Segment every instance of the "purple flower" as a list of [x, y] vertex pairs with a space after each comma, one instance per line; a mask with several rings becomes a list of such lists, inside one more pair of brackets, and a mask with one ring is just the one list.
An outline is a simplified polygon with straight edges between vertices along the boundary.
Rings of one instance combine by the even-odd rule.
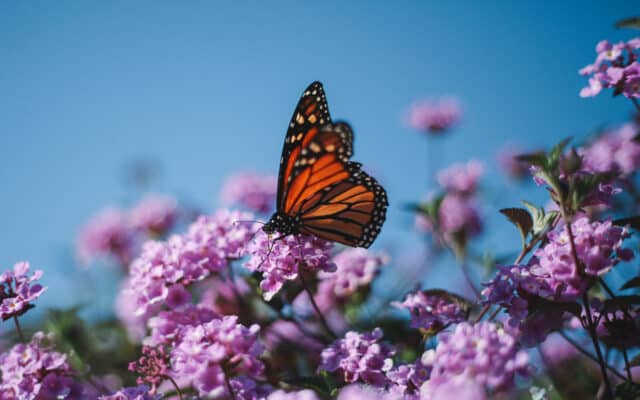
[[265, 400], [321, 400], [315, 392], [311, 390], [305, 389], [305, 390], [286, 392], [282, 390], [278, 390], [270, 394]]
[[335, 264], [330, 261], [330, 254], [332, 243], [313, 236], [297, 235], [292, 235], [273, 241], [264, 231], [259, 231], [252, 242], [246, 247], [250, 256], [249, 260], [244, 264], [249, 270], [262, 272], [263, 276], [260, 286], [264, 292], [264, 298], [269, 301], [282, 287], [285, 281], [296, 279], [301, 269], [313, 272], [322, 271], [328, 272], [335, 271]]
[[80, 262], [86, 265], [99, 258], [106, 257], [114, 257], [121, 265], [127, 265], [130, 261], [132, 256], [134, 243], [133, 232], [129, 224], [125, 212], [117, 208], [110, 207], [105, 209], [95, 216], [81, 229], [76, 242], [76, 252]]
[[38, 331], [28, 344], [17, 344], [7, 351], [0, 355], [0, 393], [6, 399], [23, 399], [27, 400], [63, 398], [68, 399], [84, 399], [84, 390], [82, 386], [72, 379], [74, 373], [64, 354], [54, 351], [49, 343], [50, 338]]
[[176, 200], [173, 197], [160, 195], [150, 195], [138, 203], [129, 213], [129, 218], [131, 226], [135, 229], [149, 234], [154, 237], [162, 236], [170, 230], [176, 222], [178, 215], [178, 208]]
[[536, 308], [530, 312], [530, 301], [534, 305], [540, 301], [535, 298], [540, 295], [534, 292], [539, 285], [536, 276], [531, 275], [529, 265], [523, 266], [515, 265], [513, 266], [497, 266], [498, 272], [492, 280], [484, 284], [486, 287], [482, 293], [487, 299], [486, 303], [494, 304], [504, 308], [508, 315], [507, 323], [505, 327], [523, 346], [530, 347], [536, 345], [544, 341], [549, 333], [555, 330], [561, 329], [566, 319], [565, 312], [561, 309], [547, 307], [542, 310]]
[[614, 88], [616, 92], [630, 98], [636, 98], [640, 97], [640, 68], [637, 62], [638, 56], [638, 45], [639, 39], [635, 38], [627, 42], [620, 42], [613, 44], [605, 40], [598, 43], [596, 47], [597, 56], [594, 63], [586, 66], [579, 70], [579, 74], [585, 76], [589, 76], [589, 85], [580, 91], [580, 97], [591, 97], [595, 96], [605, 88]]
[[342, 251], [332, 258], [337, 268], [334, 272], [321, 272], [317, 275], [321, 280], [319, 284], [319, 292], [329, 293], [334, 296], [340, 298], [347, 298], [361, 288], [368, 287], [378, 273], [380, 266], [388, 262], [388, 255], [381, 253], [375, 254], [365, 249], [359, 248], [349, 248]]
[[359, 333], [352, 331], [347, 332], [343, 338], [337, 340], [321, 352], [322, 362], [318, 369], [338, 373], [345, 382], [353, 383], [359, 380], [377, 387], [383, 387], [387, 381], [385, 374], [393, 367], [392, 357], [395, 352], [392, 346], [381, 342], [383, 334], [381, 328], [376, 328], [370, 333]]
[[478, 235], [482, 230], [482, 222], [478, 213], [475, 201], [472, 199], [453, 194], [449, 194], [444, 197], [441, 203], [438, 211], [439, 223], [439, 228], [446, 239], [458, 234], [462, 235], [467, 239]]
[[398, 400], [398, 397], [394, 394], [383, 390], [383, 389], [361, 384], [350, 384], [341, 389], [336, 400]]
[[33, 303], [47, 288], [33, 283], [43, 275], [43, 271], [37, 270], [29, 277], [27, 275], [29, 268], [29, 262], [18, 262], [14, 266], [12, 271], [6, 271], [0, 275], [0, 317], [3, 321], [13, 317], [20, 316], [30, 309], [34, 307]]
[[407, 117], [407, 122], [409, 126], [415, 129], [432, 134], [439, 134], [449, 129], [460, 120], [462, 111], [457, 100], [453, 98], [442, 98], [433, 100], [426, 100], [416, 103], [410, 107]]
[[147, 324], [151, 332], [149, 336], [143, 340], [145, 345], [149, 346], [172, 345], [181, 340], [182, 334], [185, 328], [191, 327], [205, 323], [219, 317], [217, 313], [211, 309], [202, 305], [195, 305], [189, 304], [179, 310], [160, 311], [158, 315], [150, 318]]
[[236, 316], [226, 316], [197, 325], [184, 327], [181, 339], [175, 346], [171, 352], [172, 375], [179, 381], [194, 387], [198, 392], [200, 396], [221, 397], [230, 397], [224, 379], [229, 379], [232, 387], [238, 398], [251, 398], [249, 391], [256, 391], [260, 389], [253, 380], [263, 377], [264, 365], [259, 359], [263, 352], [263, 347], [258, 341], [259, 325], [246, 327], [238, 323]]
[[601, 172], [615, 172], [619, 173], [624, 177], [629, 175], [637, 170], [640, 166], [640, 143], [634, 140], [638, 132], [638, 127], [634, 124], [626, 124], [617, 129], [606, 132], [600, 136], [595, 140], [579, 150], [579, 154], [583, 156], [583, 169], [588, 172], [596, 173]]
[[571, 223], [578, 260], [584, 265], [584, 271], [578, 271], [572, 256], [568, 233], [565, 227], [548, 233], [549, 242], [535, 252], [536, 258], [529, 268], [529, 273], [535, 277], [526, 289], [542, 297], [568, 301], [575, 300], [592, 285], [595, 278], [606, 273], [620, 261], [628, 261], [634, 257], [633, 252], [629, 249], [622, 248], [622, 241], [630, 236], [626, 228], [614, 226], [611, 221], [599, 222], [589, 222], [588, 217], [581, 217]]
[[428, 350], [423, 356], [423, 363], [432, 366], [430, 382], [441, 382], [465, 375], [477, 383], [487, 387], [492, 390], [501, 390], [513, 387], [515, 374], [527, 375], [529, 371], [528, 367], [529, 359], [527, 352], [518, 349], [516, 339], [494, 323], [482, 321], [474, 325], [464, 322], [458, 324], [452, 332], [442, 332], [438, 337], [439, 341], [435, 350]]
[[467, 316], [467, 311], [463, 309], [460, 305], [438, 291], [417, 291], [408, 294], [403, 302], [393, 302], [392, 305], [399, 308], [404, 308], [410, 311], [411, 317], [411, 327], [418, 329], [424, 329], [428, 331], [439, 331], [452, 324], [460, 322], [465, 320]]
[[183, 288], [226, 268], [229, 260], [241, 258], [245, 253], [243, 249], [257, 228], [254, 223], [238, 222], [252, 218], [251, 214], [221, 210], [212, 216], [202, 216], [190, 226], [186, 234], [171, 236], [167, 241], [161, 242], [150, 241], [145, 243], [140, 257], [133, 261], [130, 268], [127, 290], [136, 298], [136, 315], [143, 315], [151, 308], [164, 303], [171, 307], [179, 307], [188, 301], [189, 294]]
[[478, 180], [484, 173], [484, 167], [482, 163], [476, 160], [472, 160], [464, 164], [460, 163], [454, 164], [447, 168], [438, 172], [437, 177], [438, 183], [443, 187], [446, 192], [464, 195], [469, 195], [475, 193], [478, 185]]
[[389, 390], [392, 393], [405, 400], [420, 400], [420, 389], [424, 382], [428, 380], [430, 375], [431, 369], [430, 365], [425, 365], [420, 357], [415, 363], [400, 365], [388, 372], [387, 377], [392, 384]]
[[161, 396], [159, 395], [152, 394], [149, 387], [142, 385], [135, 387], [124, 388], [110, 395], [102, 396], [97, 399], [101, 400], [160, 400]]
[[275, 176], [263, 175], [251, 172], [242, 172], [229, 177], [224, 184], [221, 196], [224, 204], [229, 205], [239, 205], [257, 213], [264, 214], [270, 212], [274, 209], [276, 196], [277, 180]]

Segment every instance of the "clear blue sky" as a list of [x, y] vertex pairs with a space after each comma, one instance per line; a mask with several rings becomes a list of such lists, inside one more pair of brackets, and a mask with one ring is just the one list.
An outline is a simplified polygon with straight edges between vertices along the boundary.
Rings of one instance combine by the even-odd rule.
[[[80, 279], [67, 254], [79, 226], [103, 205], [128, 201], [128, 193], [122, 179], [124, 165], [137, 158], [159, 159], [163, 173], [158, 190], [173, 193], [210, 209], [216, 206], [218, 190], [225, 176], [244, 168], [276, 173], [284, 132], [297, 98], [308, 83], [316, 79], [324, 82], [333, 119], [347, 119], [355, 129], [355, 159], [367, 165], [388, 189], [391, 205], [388, 221], [378, 244], [402, 248], [416, 243], [415, 236], [406, 232], [412, 222], [401, 210], [402, 203], [418, 199], [426, 190], [426, 139], [401, 124], [402, 111], [417, 98], [446, 94], [459, 96], [465, 108], [464, 122], [451, 137], [437, 144], [438, 165], [475, 157], [486, 161], [492, 169], [496, 146], [507, 140], [533, 146], [548, 145], [567, 135], [581, 137], [599, 124], [624, 120], [632, 110], [627, 102], [604, 95], [594, 99], [580, 99], [577, 92], [586, 82], [576, 71], [593, 60], [595, 43], [601, 39], [629, 39], [635, 32], [613, 30], [614, 21], [640, 12], [630, 1], [494, 2], [339, 2], [126, 2], [6, 1], [0, 4], [0, 210], [0, 269], [8, 268], [17, 260], [26, 259], [46, 271], [45, 282], [52, 289], [43, 301], [49, 304], [69, 304], [81, 297], [73, 291]], [[493, 226], [508, 233], [489, 232], [487, 245], [517, 246], [517, 236], [488, 210]], [[530, 195], [512, 186], [513, 194], [493, 193], [491, 202], [498, 209]], [[501, 187], [500, 176], [492, 170], [486, 180], [489, 191]]]

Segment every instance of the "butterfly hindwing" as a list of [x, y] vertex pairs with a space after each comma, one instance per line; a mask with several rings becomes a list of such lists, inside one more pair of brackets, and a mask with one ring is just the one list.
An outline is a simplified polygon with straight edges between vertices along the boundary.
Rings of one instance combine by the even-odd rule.
[[301, 217], [303, 224], [301, 229], [302, 233], [312, 234], [319, 237], [352, 246], [363, 247], [369, 247], [378, 234], [385, 219], [388, 202], [386, 192], [378, 182], [360, 168], [360, 164], [351, 162], [346, 165], [351, 177], [346, 180], [333, 184], [311, 198], [307, 199], [301, 208]]

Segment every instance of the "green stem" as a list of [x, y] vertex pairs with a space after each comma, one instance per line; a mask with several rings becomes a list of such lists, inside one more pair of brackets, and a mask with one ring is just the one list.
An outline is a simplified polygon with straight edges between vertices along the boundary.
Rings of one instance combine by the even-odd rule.
[[338, 336], [335, 334], [328, 324], [323, 314], [314, 299], [314, 297], [305, 280], [303, 276], [303, 273], [299, 273], [299, 275], [303, 288], [307, 294], [321, 324], [325, 330], [333, 339], [337, 339]]
[[15, 324], [17, 332], [21, 342], [25, 343], [26, 341], [23, 333], [17, 316], [14, 315], [13, 317]]
[[165, 376], [165, 378], [170, 381], [172, 385], [173, 385], [180, 400], [183, 400], [183, 396], [181, 391], [179, 387], [174, 379], [168, 375]]
[[228, 391], [229, 391], [230, 397], [233, 400], [237, 400], [236, 394], [234, 392], [227, 374], [226, 371], [223, 372], [226, 386]]

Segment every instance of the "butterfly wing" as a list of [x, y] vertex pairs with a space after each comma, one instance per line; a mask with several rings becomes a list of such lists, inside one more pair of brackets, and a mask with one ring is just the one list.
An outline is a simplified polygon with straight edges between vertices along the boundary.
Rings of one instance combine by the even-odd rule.
[[303, 151], [318, 134], [322, 126], [331, 122], [325, 94], [322, 84], [318, 82], [314, 82], [304, 91], [291, 118], [285, 138], [279, 170], [277, 204], [278, 210], [283, 212], [285, 205], [285, 200], [288, 196], [290, 186], [293, 181], [304, 168], [298, 160], [303, 156]]
[[387, 203], [386, 193], [376, 180], [363, 171], [359, 163], [348, 161], [352, 154], [353, 135], [348, 123], [336, 123], [323, 126], [307, 147], [303, 148], [298, 164], [299, 172], [289, 186], [288, 196], [284, 201], [284, 212], [291, 216], [299, 216], [302, 222], [301, 233], [310, 234], [323, 238], [352, 246], [369, 247], [379, 232], [385, 218]]

